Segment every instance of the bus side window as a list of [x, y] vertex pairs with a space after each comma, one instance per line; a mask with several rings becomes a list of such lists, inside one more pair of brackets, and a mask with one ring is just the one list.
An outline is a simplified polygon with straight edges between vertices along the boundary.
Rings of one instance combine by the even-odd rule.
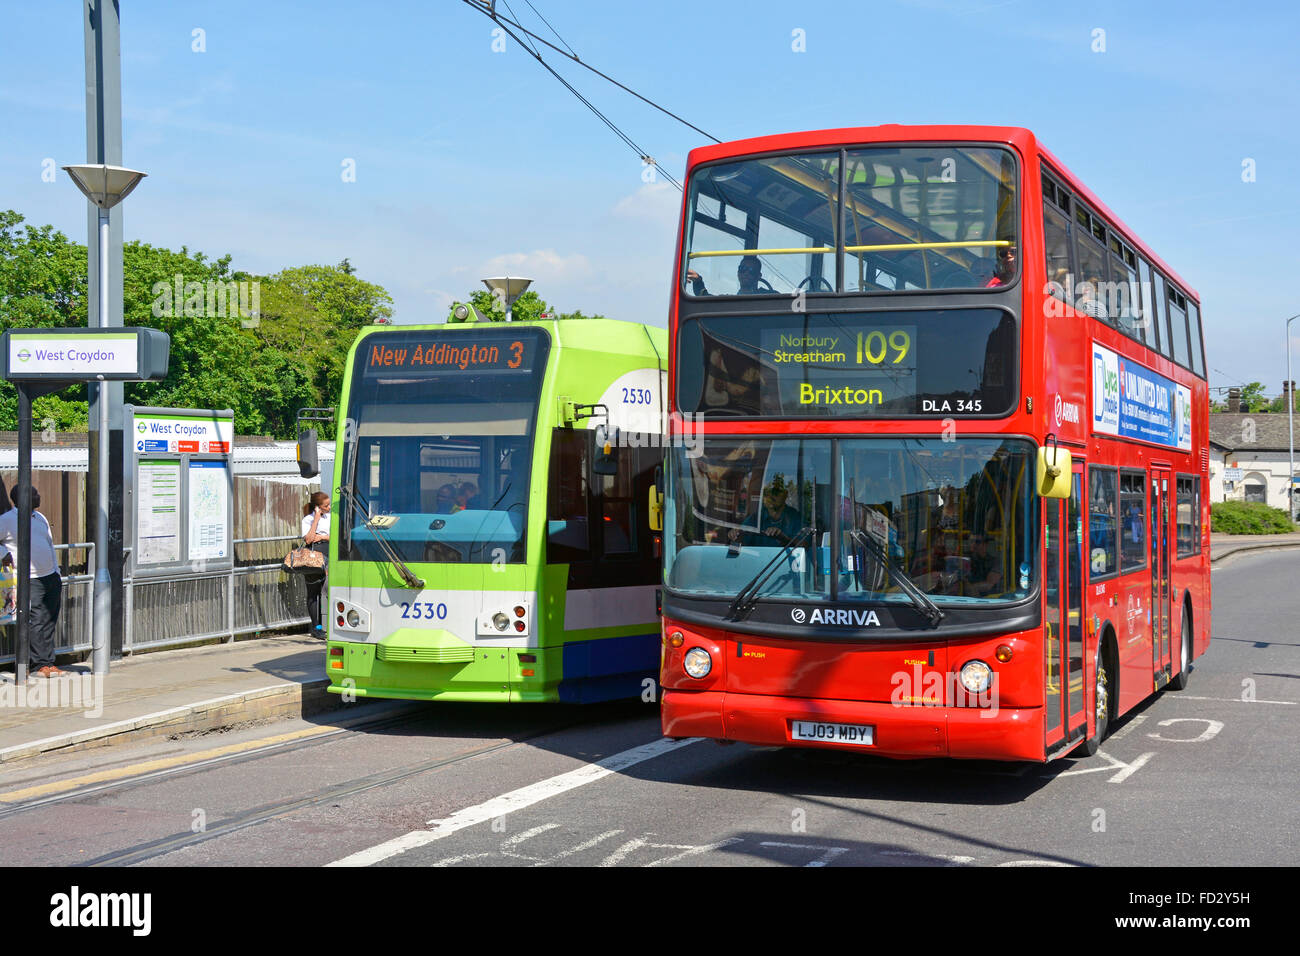
[[588, 431], [584, 429], [570, 429], [556, 428], [553, 433], [548, 486], [547, 515], [548, 522], [547, 563], [570, 563], [591, 561], [590, 533], [588, 515]]

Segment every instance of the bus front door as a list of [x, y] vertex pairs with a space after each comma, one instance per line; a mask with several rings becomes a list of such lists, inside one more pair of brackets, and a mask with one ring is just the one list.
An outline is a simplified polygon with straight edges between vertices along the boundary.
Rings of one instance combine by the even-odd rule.
[[1171, 600], [1169, 551], [1170, 545], [1169, 524], [1172, 510], [1169, 504], [1169, 495], [1173, 484], [1170, 470], [1153, 466], [1150, 481], [1151, 492], [1150, 511], [1151, 533], [1151, 634], [1153, 663], [1153, 689], [1159, 690], [1169, 682], [1172, 670], [1171, 628], [1170, 613]]
[[1083, 465], [1076, 461], [1070, 497], [1066, 500], [1044, 498], [1044, 647], [1045, 709], [1044, 720], [1045, 746], [1049, 751], [1066, 742], [1082, 738], [1086, 731], [1084, 680], [1085, 624], [1081, 491], [1083, 486]]

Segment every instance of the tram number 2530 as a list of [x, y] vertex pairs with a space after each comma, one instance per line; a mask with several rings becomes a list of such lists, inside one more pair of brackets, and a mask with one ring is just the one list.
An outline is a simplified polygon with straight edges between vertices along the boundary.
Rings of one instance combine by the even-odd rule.
[[401, 615], [402, 619], [411, 619], [446, 620], [448, 612], [446, 603], [422, 602], [400, 602]]

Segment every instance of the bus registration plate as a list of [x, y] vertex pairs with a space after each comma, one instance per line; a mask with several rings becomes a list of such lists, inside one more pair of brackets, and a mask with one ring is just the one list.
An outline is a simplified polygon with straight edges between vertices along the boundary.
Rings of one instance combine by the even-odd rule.
[[793, 720], [791, 724], [791, 740], [872, 746], [874, 741], [874, 728], [869, 725], [856, 725]]

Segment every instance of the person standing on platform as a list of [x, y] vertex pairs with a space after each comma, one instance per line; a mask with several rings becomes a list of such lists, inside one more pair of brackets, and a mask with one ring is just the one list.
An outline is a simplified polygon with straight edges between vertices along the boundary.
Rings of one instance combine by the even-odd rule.
[[[54, 677], [64, 673], [55, 666], [55, 631], [62, 603], [62, 581], [58, 568], [49, 521], [37, 510], [42, 502], [36, 488], [31, 488], [31, 534], [29, 628], [29, 671], [33, 676]], [[17, 552], [19, 486], [14, 486], [9, 495], [13, 507], [0, 516], [0, 545], [19, 561], [24, 557]]]
[[[328, 494], [319, 491], [312, 494], [304, 508], [304, 516], [301, 523], [302, 534], [307, 547], [324, 555], [327, 563], [329, 546], [331, 498]], [[311, 621], [313, 636], [324, 637], [321, 615], [320, 598], [326, 579], [325, 566], [319, 574], [307, 574], [305, 579], [309, 617]]]

